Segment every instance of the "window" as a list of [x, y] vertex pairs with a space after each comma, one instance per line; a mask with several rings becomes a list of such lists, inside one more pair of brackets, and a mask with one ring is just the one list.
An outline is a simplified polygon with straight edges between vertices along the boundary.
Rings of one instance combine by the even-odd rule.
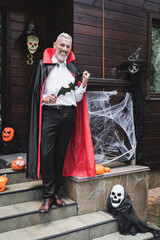
[[147, 97], [148, 99], [153, 98], [160, 99], [160, 20], [159, 16], [154, 15], [150, 14], [149, 25], [149, 35], [148, 54], [148, 58], [152, 63], [154, 67], [155, 71], [153, 75], [148, 79], [148, 86]]
[[150, 87], [150, 91], [160, 93], [160, 27], [154, 27], [153, 25], [152, 30], [152, 50], [151, 57], [152, 63], [153, 63], [155, 68], [155, 72], [151, 79]]

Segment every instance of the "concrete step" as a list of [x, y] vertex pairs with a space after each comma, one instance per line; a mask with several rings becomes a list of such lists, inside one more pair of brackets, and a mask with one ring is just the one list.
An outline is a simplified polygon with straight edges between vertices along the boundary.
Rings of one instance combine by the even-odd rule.
[[15, 204], [8, 206], [0, 207], [0, 233], [31, 226], [38, 224], [46, 223], [47, 222], [65, 218], [77, 215], [77, 206], [75, 202], [65, 197], [61, 198], [65, 201], [67, 205], [63, 207], [59, 208], [54, 205], [52, 207], [49, 213], [43, 214], [39, 214], [38, 210], [42, 202], [42, 199], [40, 202], [40, 200], [28, 202], [23, 203]]
[[131, 239], [136, 240], [145, 240], [154, 239], [152, 234], [150, 233], [142, 233], [144, 234], [139, 233], [134, 236], [130, 235], [123, 235], [118, 232], [114, 232], [114, 233], [109, 234], [105, 236], [96, 238], [93, 240], [133, 240]]
[[4, 169], [0, 169], [0, 176], [4, 175], [2, 176], [4, 176], [5, 174], [8, 179], [8, 183], [6, 184], [14, 184], [24, 182], [31, 181], [27, 179], [26, 176], [26, 172], [25, 170], [21, 171], [15, 171], [11, 169], [13, 168], [6, 168]]
[[75, 216], [64, 219], [49, 222], [28, 227], [8, 232], [0, 233], [0, 239], [15, 240], [35, 240], [33, 239], [42, 240], [48, 239], [61, 240], [85, 240], [94, 239], [101, 236], [105, 234], [106, 235], [111, 233], [117, 231], [117, 224], [115, 219], [110, 215], [102, 211], [97, 212]]
[[6, 188], [5, 191], [1, 192], [0, 193], [0, 206], [5, 206], [18, 203], [29, 202], [29, 201], [42, 199], [42, 182], [41, 180], [39, 181], [30, 181], [23, 183], [12, 184], [10, 185], [6, 184]]

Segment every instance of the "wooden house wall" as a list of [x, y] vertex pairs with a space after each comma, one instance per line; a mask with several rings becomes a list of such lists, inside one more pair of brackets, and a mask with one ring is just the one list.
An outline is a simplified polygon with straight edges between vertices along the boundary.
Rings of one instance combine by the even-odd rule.
[[[112, 0], [104, 0], [104, 33], [105, 41], [104, 45], [105, 61], [105, 78], [113, 77], [112, 69], [128, 59], [129, 56], [138, 48], [140, 44], [143, 44], [142, 57], [146, 59], [147, 57], [148, 26], [148, 14], [149, 10], [145, 9], [146, 1], [142, 0], [138, 1], [134, 1]], [[96, 77], [102, 77], [102, 37], [103, 33], [102, 24], [102, 0], [95, 1], [91, 0], [82, 1], [84, 0], [74, 0], [74, 50], [76, 54], [78, 61], [77, 63], [81, 66], [89, 65], [89, 69], [91, 70], [91, 74]]]
[[68, 1], [64, 0], [57, 1], [53, 3], [53, 0], [48, 0], [47, 11], [46, 17], [47, 23], [47, 27], [46, 25], [47, 31], [47, 46], [53, 46], [53, 41], [55, 41], [58, 35], [63, 32], [66, 32], [72, 36], [73, 36], [73, 1], [71, 0]]
[[[29, 89], [31, 74], [38, 61], [43, 58], [43, 52], [45, 48], [53, 46], [53, 41], [55, 41], [58, 33], [64, 30], [72, 35], [73, 33], [73, 17], [72, 4], [66, 4], [66, 1], [58, 1], [56, 9], [54, 2], [49, 0], [47, 6], [45, 0], [35, 0], [34, 3], [30, 0], [24, 1], [17, 1], [1, 0], [0, 7], [5, 10], [6, 31], [5, 35], [7, 44], [4, 44], [4, 48], [6, 47], [4, 79], [2, 84], [3, 88], [2, 114], [3, 120], [3, 126], [9, 125], [14, 126], [22, 143], [27, 144], [27, 139], [29, 119]], [[26, 38], [23, 38], [27, 25], [31, 19], [33, 20], [35, 25], [35, 29], [39, 36], [40, 40], [40, 45], [37, 51], [33, 55], [33, 64], [28, 66], [27, 62], [28, 58], [27, 57], [28, 51], [26, 43]], [[65, 19], [65, 23], [61, 20]], [[59, 5], [62, 3], [63, 7]]]
[[27, 56], [28, 52], [26, 42], [26, 37], [22, 37], [26, 31], [26, 27], [30, 20], [34, 20], [35, 26], [39, 35], [43, 37], [43, 45], [46, 41], [46, 35], [45, 2], [41, 0], [32, 1], [31, 0], [25, 1], [11, 1], [5, 0], [0, 3], [1, 7], [5, 10], [6, 30], [6, 41], [8, 45], [4, 44], [4, 49], [6, 46], [5, 67], [5, 72], [3, 81], [3, 91], [6, 91], [3, 95], [2, 109], [3, 113], [3, 126], [10, 125], [15, 127], [21, 141], [26, 143], [28, 129], [29, 113], [29, 89], [30, 79], [31, 73], [37, 62], [42, 56], [42, 48], [40, 47], [35, 54], [33, 59], [34, 61], [33, 65], [27, 65]]
[[[104, 32], [103, 27], [102, 0], [93, 1], [95, 0], [74, 0], [74, 51], [76, 55], [76, 62], [80, 69], [88, 69], [90, 72], [93, 80], [90, 86], [91, 89], [116, 89], [120, 91], [120, 95], [123, 95], [123, 91], [126, 91], [125, 85], [114, 80], [113, 69], [127, 60], [130, 55], [143, 43], [140, 59], [148, 59], [149, 25], [149, 14], [154, 13], [158, 14], [160, 7], [160, 0], [104, 0]], [[143, 158], [144, 163], [152, 167], [157, 166], [157, 163], [160, 162], [160, 116], [159, 112], [160, 106], [160, 99], [154, 100], [151, 99], [146, 102], [146, 123], [144, 139]], [[102, 57], [103, 55], [103, 33], [105, 39], [104, 43], [105, 69], [104, 69], [106, 81], [102, 81], [103, 73], [102, 65], [103, 61]], [[108, 79], [112, 79], [112, 81], [108, 81]]]

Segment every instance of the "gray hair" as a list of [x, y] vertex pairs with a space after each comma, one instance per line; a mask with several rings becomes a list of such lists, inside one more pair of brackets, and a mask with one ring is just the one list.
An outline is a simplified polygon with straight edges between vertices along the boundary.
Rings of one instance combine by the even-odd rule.
[[57, 42], [61, 36], [62, 37], [67, 38], [71, 40], [71, 45], [72, 43], [72, 37], [67, 33], [62, 32], [57, 38], [56, 41]]

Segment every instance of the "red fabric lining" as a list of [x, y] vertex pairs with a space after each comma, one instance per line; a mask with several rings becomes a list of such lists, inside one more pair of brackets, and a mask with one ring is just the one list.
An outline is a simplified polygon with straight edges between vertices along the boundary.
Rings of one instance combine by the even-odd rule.
[[96, 176], [95, 161], [93, 146], [91, 136], [89, 121], [88, 107], [87, 102], [86, 93], [84, 93], [83, 100], [77, 104], [77, 106], [75, 116], [75, 124], [71, 138], [68, 146], [64, 163], [63, 172], [63, 176], [68, 176], [87, 177], [91, 177]]
[[[52, 59], [53, 55], [55, 55], [56, 51], [56, 49], [54, 48], [48, 48], [44, 51], [43, 58], [43, 63], [45, 64], [49, 64], [47, 63], [52, 64], [53, 64]], [[71, 62], [75, 60], [75, 56], [73, 52], [71, 50], [70, 53], [67, 59], [67, 65], [70, 61]]]

